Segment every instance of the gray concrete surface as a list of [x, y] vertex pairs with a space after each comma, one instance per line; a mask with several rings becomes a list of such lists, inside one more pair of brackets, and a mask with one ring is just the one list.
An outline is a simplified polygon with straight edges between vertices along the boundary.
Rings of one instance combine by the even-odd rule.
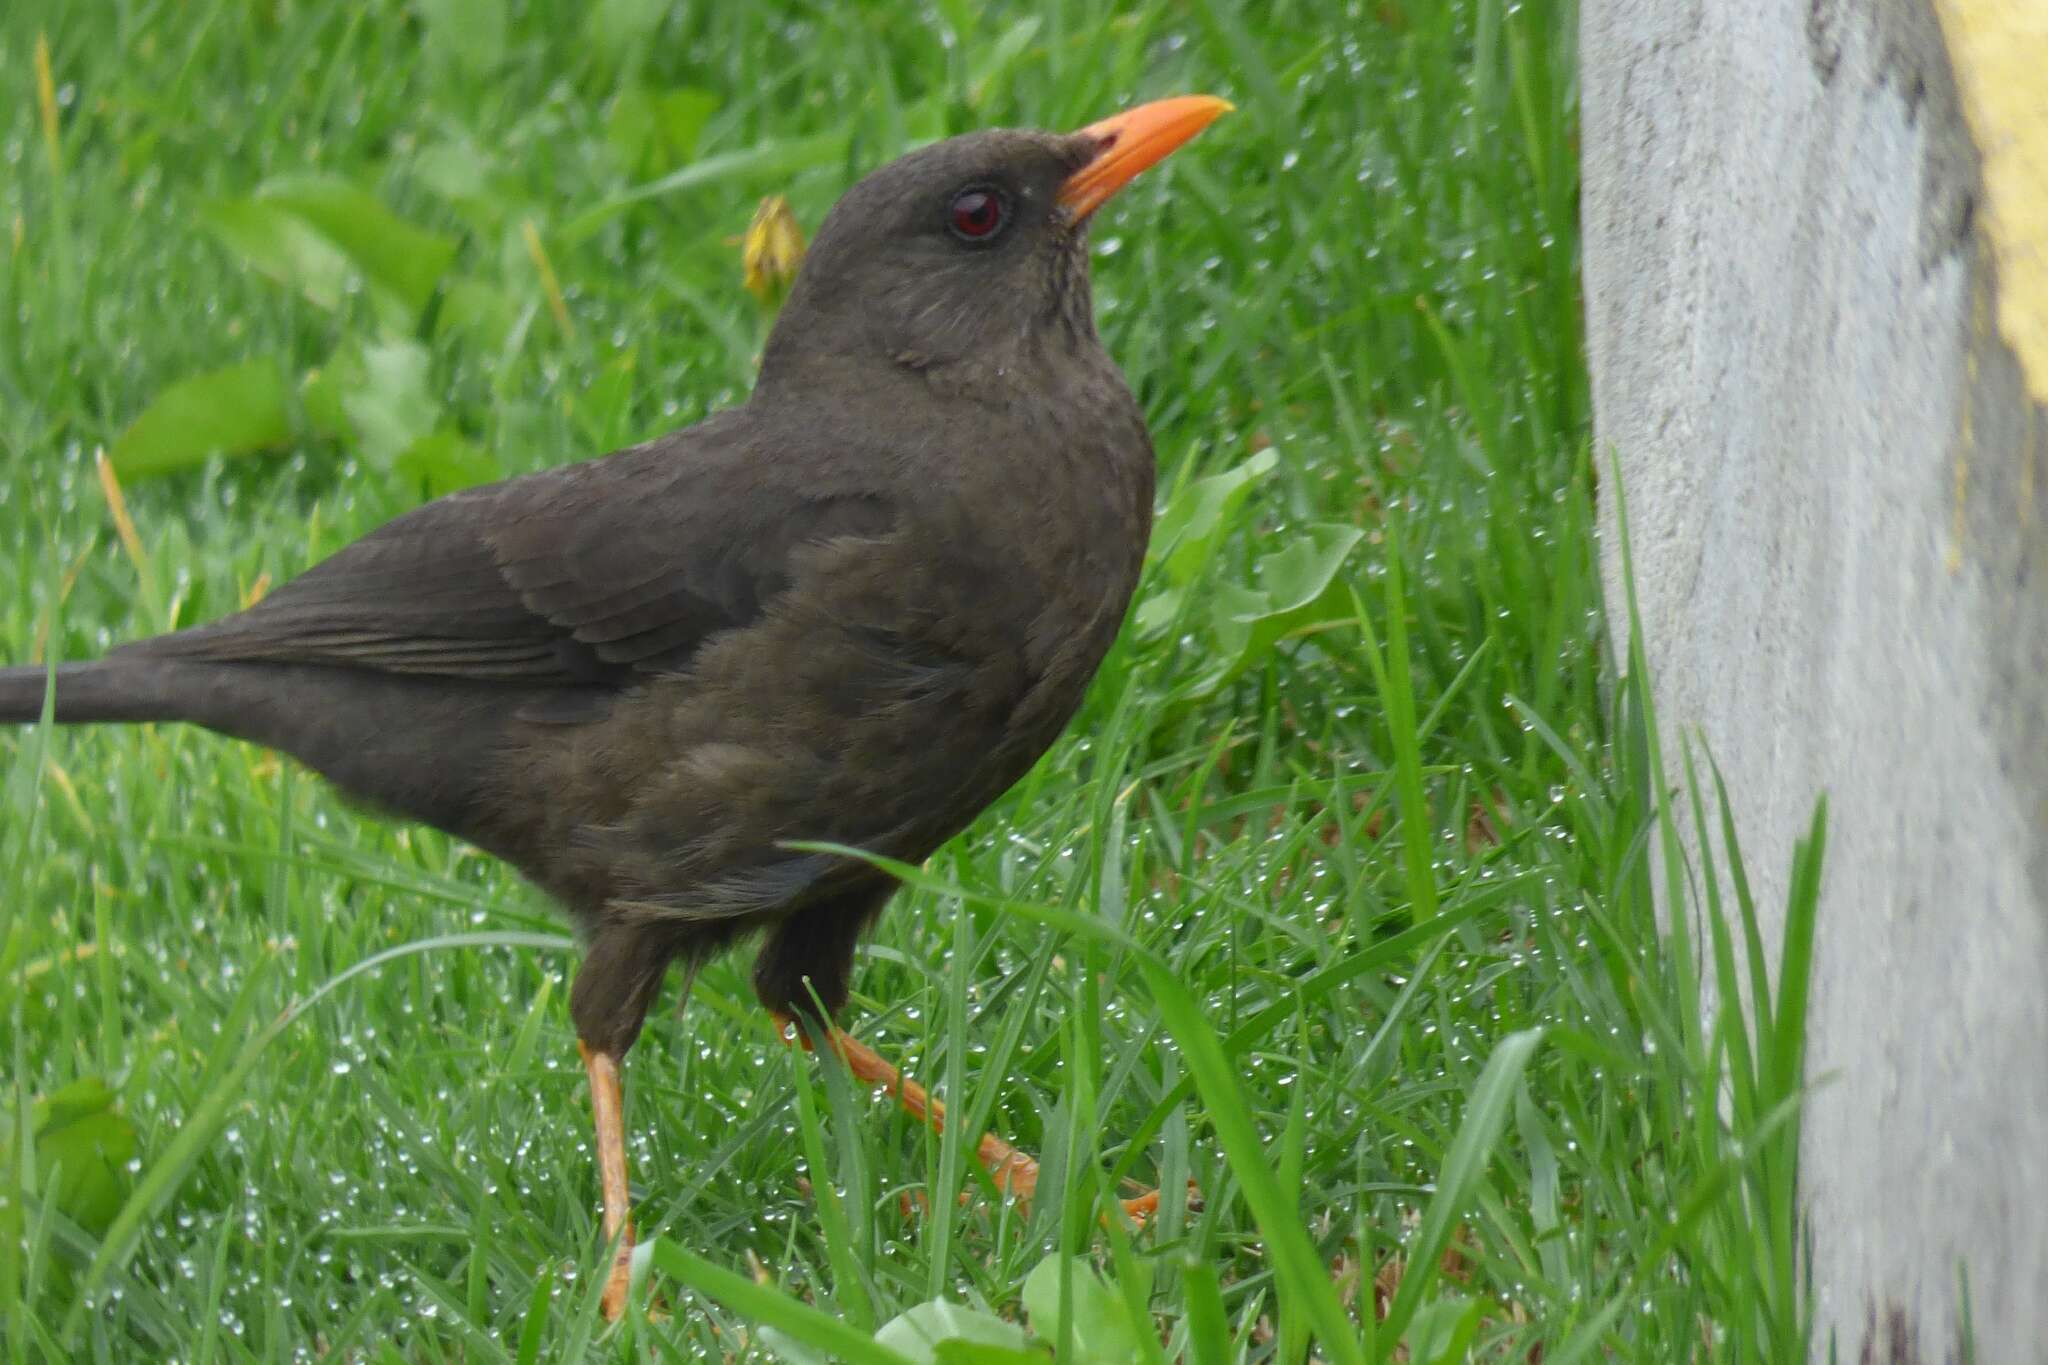
[[[2048, 470], [2040, 467], [2048, 426], [1992, 321], [1997, 284], [1977, 232], [1979, 170], [1936, 19], [1920, 0], [1582, 0], [1584, 276], [1599, 460], [1621, 460], [1650, 660], [1667, 736], [1698, 732], [1725, 769], [1758, 894], [1781, 907], [1792, 846], [1823, 789], [1832, 813], [1810, 1030], [1809, 1077], [1822, 1080], [1806, 1116], [1802, 1166], [1822, 1333], [1816, 1359], [1884, 1362], [1962, 1359], [1958, 1279], [1967, 1270], [1978, 1362], [2048, 1362]], [[1622, 603], [1614, 498], [1602, 499], [1609, 601]]]

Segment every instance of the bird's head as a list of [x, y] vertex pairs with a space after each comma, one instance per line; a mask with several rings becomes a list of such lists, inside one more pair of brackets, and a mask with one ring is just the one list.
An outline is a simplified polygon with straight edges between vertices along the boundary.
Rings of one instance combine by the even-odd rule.
[[873, 367], [989, 375], [1028, 365], [1035, 352], [1095, 345], [1085, 247], [1087, 225], [1093, 212], [1138, 174], [1168, 155], [1232, 106], [1214, 97], [1192, 96], [1155, 101], [1065, 135], [1031, 130], [988, 130], [947, 139], [910, 153], [871, 173], [843, 195], [820, 228], [768, 344], [761, 379], [763, 389]]

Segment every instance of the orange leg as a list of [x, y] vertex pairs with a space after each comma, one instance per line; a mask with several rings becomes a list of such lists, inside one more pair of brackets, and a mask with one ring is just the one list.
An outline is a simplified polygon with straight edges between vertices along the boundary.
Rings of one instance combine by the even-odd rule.
[[633, 1240], [628, 1214], [629, 1202], [623, 1123], [623, 1093], [618, 1059], [578, 1043], [591, 1086], [599, 1167], [604, 1208], [603, 1229], [608, 1244], [616, 1242], [616, 1251], [600, 1304], [606, 1320], [615, 1321], [623, 1314], [629, 1286], [629, 1266]]
[[[943, 1132], [945, 1113], [942, 1102], [930, 1098], [925, 1089], [850, 1034], [835, 1026], [828, 1033], [828, 1044], [855, 1077], [870, 1084], [877, 1084], [898, 1098], [906, 1111], [936, 1132]], [[998, 1189], [1025, 1202], [1032, 1198], [1039, 1175], [1039, 1162], [992, 1133], [982, 1135], [977, 1146], [977, 1159], [990, 1174]], [[1127, 1215], [1140, 1224], [1157, 1212], [1159, 1198], [1157, 1190], [1120, 1201]], [[776, 1015], [777, 1026], [787, 1040], [792, 1033], [808, 1047], [807, 1037], [784, 1016]]]

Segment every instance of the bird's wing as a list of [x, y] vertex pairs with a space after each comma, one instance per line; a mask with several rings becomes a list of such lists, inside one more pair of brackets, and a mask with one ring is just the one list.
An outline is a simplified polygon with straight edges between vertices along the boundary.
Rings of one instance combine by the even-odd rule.
[[799, 547], [840, 538], [885, 536], [893, 525], [893, 509], [880, 497], [801, 490], [732, 458], [695, 459], [666, 442], [453, 495], [420, 507], [346, 547], [246, 611], [212, 624], [127, 647], [161, 656], [312, 664], [540, 687], [620, 685], [637, 673], [678, 671], [710, 634], [748, 624], [788, 582], [790, 557]]

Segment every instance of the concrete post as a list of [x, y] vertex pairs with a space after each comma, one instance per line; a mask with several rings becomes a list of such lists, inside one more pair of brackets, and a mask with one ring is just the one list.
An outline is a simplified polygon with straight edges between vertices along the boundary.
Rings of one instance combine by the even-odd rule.
[[[1844, 1363], [1961, 1359], [1961, 1276], [1967, 1275], [1978, 1362], [2048, 1362], [2048, 468], [2048, 0], [1583, 0], [1584, 274], [1599, 461], [1621, 460], [1651, 667], [1668, 739], [1698, 734], [1724, 767], [1758, 895], [1781, 908], [1792, 843], [1821, 789], [1831, 796], [1830, 838], [1811, 1013], [1803, 1173], [1821, 1337]], [[1603, 508], [1608, 599], [1623, 602], [1614, 498]]]

